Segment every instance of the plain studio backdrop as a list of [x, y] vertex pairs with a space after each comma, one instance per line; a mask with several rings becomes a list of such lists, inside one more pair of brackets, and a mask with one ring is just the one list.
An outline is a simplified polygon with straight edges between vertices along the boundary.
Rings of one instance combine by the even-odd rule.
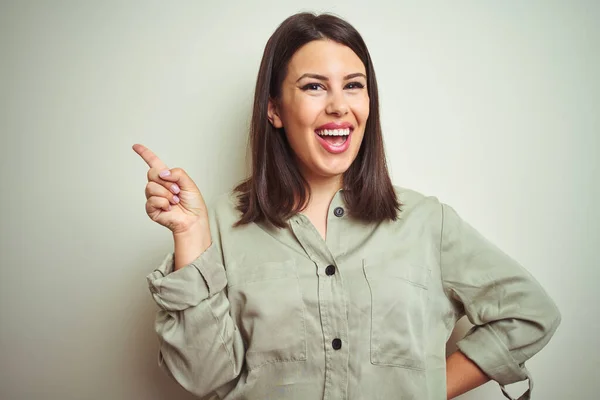
[[[370, 50], [379, 82], [382, 121], [387, 154], [394, 183], [437, 197], [456, 208], [463, 218], [523, 265], [539, 280], [559, 306], [564, 320], [550, 344], [527, 364], [535, 379], [534, 399], [598, 399], [600, 364], [599, 234], [600, 66], [600, 1], [455, 1], [433, 3], [385, 1], [282, 1], [127, 1], [3, 1], [0, 6], [0, 175], [1, 179], [0, 316], [0, 396], [1, 400], [60, 399], [189, 399], [193, 398], [159, 370], [153, 321], [157, 310], [144, 279], [172, 248], [170, 232], [149, 220], [144, 209], [147, 166], [130, 148], [139, 141], [155, 151], [171, 167], [182, 167], [191, 175], [210, 202], [245, 176], [247, 134], [257, 70], [267, 38], [286, 17], [299, 11], [332, 12], [349, 20], [362, 34]], [[489, 383], [461, 399], [503, 399], [496, 383]]]

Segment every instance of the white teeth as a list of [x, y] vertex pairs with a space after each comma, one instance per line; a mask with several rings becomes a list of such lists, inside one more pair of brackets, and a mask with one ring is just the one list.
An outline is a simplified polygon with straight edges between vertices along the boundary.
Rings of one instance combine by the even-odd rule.
[[331, 130], [326, 129], [318, 131], [317, 132], [319, 135], [324, 136], [347, 136], [351, 133], [349, 128], [345, 129], [341, 129]]

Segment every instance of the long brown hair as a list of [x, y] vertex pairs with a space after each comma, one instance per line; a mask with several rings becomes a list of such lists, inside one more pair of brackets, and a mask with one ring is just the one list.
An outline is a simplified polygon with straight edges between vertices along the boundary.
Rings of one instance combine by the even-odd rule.
[[374, 70], [368, 50], [362, 38], [355, 28], [341, 18], [328, 14], [298, 13], [286, 19], [271, 36], [265, 47], [256, 83], [252, 118], [250, 127], [251, 175], [235, 188], [239, 201], [237, 209], [243, 214], [236, 225], [264, 221], [278, 227], [284, 227], [286, 219], [300, 211], [310, 198], [310, 189], [299, 170], [283, 129], [276, 129], [269, 122], [267, 113], [269, 98], [276, 99], [280, 96], [281, 87], [287, 72], [288, 61], [300, 47], [314, 40], [329, 39], [346, 46], [353, 50], [365, 65], [367, 76], [367, 87], [370, 100], [370, 112], [366, 124], [363, 141], [356, 158], [343, 176], [343, 196], [349, 216], [367, 222], [379, 222], [387, 220], [396, 220], [400, 207], [387, 168], [380, 122], [377, 84]]

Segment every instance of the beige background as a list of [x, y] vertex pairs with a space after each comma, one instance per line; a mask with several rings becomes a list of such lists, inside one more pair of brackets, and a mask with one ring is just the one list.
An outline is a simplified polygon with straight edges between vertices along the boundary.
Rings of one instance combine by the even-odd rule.
[[[555, 299], [563, 314], [563, 322], [551, 344], [527, 364], [536, 378], [536, 399], [596, 399], [600, 390], [598, 266], [600, 178], [598, 155], [600, 147], [600, 1], [459, 1], [435, 3], [384, 1], [282, 1], [243, 2], [161, 1], [17, 1], [0, 3], [0, 214], [0, 399], [191, 399], [187, 394], [157, 369], [157, 342], [152, 329], [155, 310], [144, 279], [172, 245], [169, 231], [149, 221], [144, 210], [145, 165], [129, 147], [138, 141], [155, 150], [170, 166], [185, 167], [209, 199], [225, 191], [243, 177], [246, 136], [254, 85], [262, 50], [270, 34], [284, 18], [300, 10], [332, 11], [348, 19], [363, 35], [372, 53], [380, 87], [384, 134], [394, 183], [436, 196], [455, 207], [463, 217], [531, 271]], [[503, 399], [495, 384], [488, 384], [461, 399]]]

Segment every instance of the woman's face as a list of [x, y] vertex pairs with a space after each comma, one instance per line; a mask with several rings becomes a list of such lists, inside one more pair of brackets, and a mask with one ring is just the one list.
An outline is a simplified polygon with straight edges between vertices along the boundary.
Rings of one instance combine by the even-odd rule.
[[269, 102], [269, 119], [276, 128], [284, 128], [287, 138], [299, 164], [300, 171], [308, 181], [336, 178], [340, 178], [357, 156], [363, 137], [366, 123], [369, 113], [369, 100], [365, 67], [359, 57], [348, 47], [330, 40], [316, 40], [304, 45], [294, 54], [289, 63], [287, 74], [282, 85], [280, 98]]

